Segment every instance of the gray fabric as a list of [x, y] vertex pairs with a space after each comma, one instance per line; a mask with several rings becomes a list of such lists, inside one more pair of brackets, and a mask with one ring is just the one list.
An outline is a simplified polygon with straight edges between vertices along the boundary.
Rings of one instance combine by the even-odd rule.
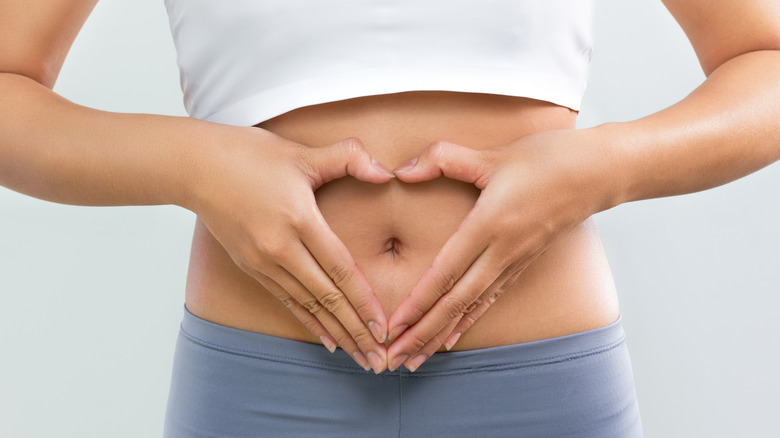
[[376, 375], [357, 366], [340, 348], [332, 355], [322, 346], [228, 328], [199, 319], [185, 310], [176, 352], [165, 426], [165, 438], [204, 437], [314, 437], [564, 437], [633, 438], [643, 436], [630, 361], [620, 320], [606, 327], [562, 337], [521, 344], [477, 350], [434, 354], [415, 374], [403, 369]]

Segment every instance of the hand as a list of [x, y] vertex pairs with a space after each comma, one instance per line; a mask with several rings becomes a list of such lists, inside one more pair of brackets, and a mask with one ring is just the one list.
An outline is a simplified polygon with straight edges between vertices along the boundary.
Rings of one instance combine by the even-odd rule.
[[386, 368], [386, 349], [384, 345], [387, 323], [383, 310], [371, 287], [345, 246], [330, 229], [317, 207], [313, 191], [329, 181], [349, 175], [366, 182], [385, 183], [394, 176], [373, 160], [359, 140], [350, 138], [324, 148], [310, 148], [283, 138], [266, 130], [251, 128], [224, 127], [226, 134], [217, 137], [218, 144], [211, 145], [203, 160], [198, 161], [199, 170], [192, 210], [197, 214], [239, 267], [254, 278], [273, 294], [332, 352], [339, 345], [367, 370], [371, 366], [377, 374]]
[[605, 154], [599, 154], [598, 138], [585, 130], [555, 130], [528, 135], [496, 149], [479, 151], [445, 142], [434, 142], [419, 158], [393, 170], [399, 180], [412, 184], [443, 176], [475, 184], [482, 191], [475, 205], [391, 317], [389, 323], [391, 345], [388, 349], [389, 368], [393, 370], [403, 363], [412, 372], [444, 344], [449, 351], [455, 343], [519, 276], [523, 270], [552, 245], [556, 237], [576, 226], [593, 214], [610, 206], [605, 183], [609, 174]]

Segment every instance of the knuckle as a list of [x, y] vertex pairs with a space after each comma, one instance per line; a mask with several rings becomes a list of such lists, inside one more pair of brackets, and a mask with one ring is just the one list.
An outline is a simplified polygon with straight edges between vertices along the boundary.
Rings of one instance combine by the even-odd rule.
[[361, 141], [356, 137], [349, 137], [340, 141], [339, 145], [347, 155], [349, 158], [364, 151], [364, 147]]
[[253, 277], [259, 280], [268, 278], [268, 276], [262, 272], [262, 268], [264, 265], [263, 257], [255, 251], [247, 250], [238, 255], [234, 260], [235, 264], [242, 270]]
[[341, 291], [335, 290], [333, 291], [329, 291], [325, 293], [319, 297], [319, 301], [325, 309], [335, 314], [345, 307], [347, 302], [346, 298]]
[[447, 142], [443, 141], [435, 141], [430, 144], [428, 151], [428, 158], [432, 161], [437, 163], [441, 166], [447, 166], [447, 157], [446, 150], [449, 146]]
[[355, 309], [359, 315], [367, 314], [371, 312], [372, 308], [372, 303], [369, 296], [363, 295], [356, 296], [352, 296], [348, 297], [351, 304]]
[[412, 338], [409, 341], [412, 347], [412, 350], [417, 351], [422, 350], [427, 343], [428, 342], [417, 334], [414, 335], [410, 337]]
[[470, 313], [476, 309], [482, 303], [482, 299], [477, 299], [472, 303], [467, 306], [462, 312], [467, 314]]
[[451, 295], [446, 297], [444, 301], [445, 311], [448, 319], [452, 320], [461, 317], [465, 312], [467, 308], [471, 305], [471, 301], [465, 297], [461, 296], [455, 296]]
[[368, 299], [350, 299], [345, 297], [345, 302], [348, 302], [359, 316], [364, 317], [370, 317], [370, 315], [374, 315], [374, 310]]
[[322, 304], [316, 299], [312, 298], [299, 303], [311, 313], [316, 315], [320, 313], [325, 310]]
[[348, 284], [353, 280], [355, 273], [354, 267], [352, 267], [342, 264], [335, 264], [327, 271], [330, 277], [338, 287], [342, 287]]
[[441, 295], [445, 294], [451, 290], [457, 280], [455, 274], [450, 271], [437, 271], [432, 274], [433, 278], [434, 289]]
[[293, 230], [299, 234], [302, 234], [308, 230], [310, 223], [307, 219], [305, 215], [301, 213], [292, 213], [287, 216], [287, 220]]
[[427, 312], [431, 308], [425, 306], [420, 302], [415, 300], [411, 304], [412, 317], [411, 318], [412, 321], [416, 321], [423, 317]]
[[254, 246], [263, 253], [278, 259], [283, 257], [286, 253], [288, 249], [288, 244], [284, 239], [267, 235], [263, 235], [254, 240]]
[[446, 141], [438, 140], [430, 143], [429, 148], [429, 155], [433, 158], [440, 158], [444, 155], [446, 148], [450, 145]]
[[[491, 226], [485, 229], [490, 230], [490, 237], [497, 240], [503, 236], [517, 236], [517, 232], [518, 222], [516, 218], [510, 215], [495, 214], [490, 217]], [[516, 257], [518, 251], [522, 249], [522, 245], [514, 245], [506, 251], [504, 258], [512, 258]]]
[[290, 309], [291, 311], [295, 311], [297, 308], [296, 304], [298, 304], [296, 300], [294, 300], [291, 296], [288, 295], [284, 296], [278, 297], [280, 301], [284, 304], [286, 308]]
[[282, 204], [277, 207], [277, 216], [281, 223], [294, 229], [299, 230], [304, 228], [309, 224], [311, 215], [316, 211], [316, 204], [308, 198], [299, 196], [290, 196]]

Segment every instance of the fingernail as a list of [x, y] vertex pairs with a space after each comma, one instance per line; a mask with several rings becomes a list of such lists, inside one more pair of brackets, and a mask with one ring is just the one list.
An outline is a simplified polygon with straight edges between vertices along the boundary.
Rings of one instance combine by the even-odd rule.
[[412, 359], [408, 367], [411, 372], [415, 372], [420, 366], [427, 358], [427, 355], [421, 354], [419, 354]]
[[383, 165], [374, 158], [372, 156], [372, 165], [382, 173], [386, 176], [392, 177], [396, 176], [391, 172]]
[[330, 353], [334, 353], [336, 349], [336, 344], [329, 337], [322, 335], [324, 336], [320, 336], [320, 340]]
[[384, 369], [387, 361], [382, 361], [378, 354], [374, 352], [368, 352], [368, 359], [375, 374], [380, 374]]
[[416, 164], [418, 160], [418, 157], [415, 157], [415, 158], [401, 165], [394, 170], [393, 169], [393, 173], [402, 173], [407, 171], [413, 168]]
[[456, 333], [453, 335], [451, 335], [445, 343], [445, 348], [449, 351], [459, 339], [462, 333]]
[[387, 337], [385, 331], [382, 330], [378, 323], [372, 321], [368, 322], [368, 326], [376, 340], [380, 343], [384, 343]]
[[396, 339], [407, 327], [408, 329], [408, 325], [404, 324], [399, 326], [398, 326], [392, 330], [389, 334], [389, 340], [392, 341]]
[[368, 361], [367, 361], [365, 356], [360, 352], [356, 351], [353, 355], [354, 360], [366, 371], [369, 371], [371, 368]]
[[398, 356], [392, 361], [390, 368], [390, 371], [394, 371], [403, 364], [403, 363], [408, 357], [409, 356], [403, 354]]

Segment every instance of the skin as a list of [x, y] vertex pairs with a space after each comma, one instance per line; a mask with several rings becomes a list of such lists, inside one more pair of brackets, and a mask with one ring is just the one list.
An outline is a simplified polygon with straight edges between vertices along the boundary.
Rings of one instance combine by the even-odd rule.
[[140, 205], [175, 204], [196, 212], [228, 251], [236, 264], [270, 291], [324, 344], [340, 346], [367, 367], [364, 355], [372, 351], [385, 362], [386, 317], [359, 268], [319, 214], [313, 193], [316, 188], [328, 181], [348, 174], [360, 180], [379, 184], [394, 177], [380, 166], [376, 166], [359, 141], [347, 138], [336, 141], [328, 148], [312, 149], [259, 129], [215, 124], [189, 118], [103, 112], [76, 105], [51, 91], [68, 49], [96, 1], [5, 1], [0, 2], [0, 43], [10, 48], [0, 55], [0, 162], [0, 184], [14, 190], [49, 201], [81, 205]]
[[[480, 153], [444, 142], [433, 143], [414, 166], [395, 169], [398, 178], [409, 183], [444, 176], [473, 183], [483, 191], [476, 205], [409, 294], [389, 320], [392, 345], [387, 354], [392, 365], [398, 356], [410, 358], [404, 364], [416, 368], [445, 342], [450, 347], [489, 307], [513, 279], [554, 241], [557, 236], [592, 214], [630, 201], [689, 193], [718, 186], [758, 170], [780, 158], [780, 110], [776, 103], [780, 97], [780, 5], [777, 1], [717, 2], [669, 0], [664, 2], [692, 42], [707, 80], [686, 98], [667, 109], [632, 122], [602, 125], [589, 130], [565, 130], [541, 133], [517, 139], [503, 147]], [[538, 172], [533, 185], [543, 188], [530, 193], [518, 177], [527, 168], [550, 170]], [[523, 211], [501, 208], [519, 200], [542, 207], [530, 217]], [[503, 233], [491, 235], [484, 233], [498, 222]], [[502, 237], [510, 234], [523, 235], [529, 238], [518, 242]], [[399, 331], [398, 327], [411, 326], [409, 330]]]
[[[406, 157], [378, 157], [396, 167], [395, 175], [372, 163], [367, 142], [345, 136], [314, 148], [265, 129], [229, 127], [186, 118], [108, 113], [81, 107], [56, 96], [51, 90], [69, 47], [96, 1], [35, 1], [1, 0], [0, 5], [0, 44], [9, 49], [0, 57], [0, 184], [45, 200], [82, 205], [134, 205], [175, 204], [192, 210], [236, 266], [281, 302], [323, 345], [339, 345], [361, 364], [378, 372], [401, 363], [413, 370], [444, 344], [467, 343], [472, 324], [495, 313], [490, 307], [498, 295], [510, 310], [523, 307], [509, 299], [509, 290], [553, 251], [592, 214], [629, 201], [694, 192], [729, 182], [780, 159], [777, 73], [780, 69], [780, 8], [776, 1], [668, 1], [664, 2], [690, 38], [708, 80], [681, 102], [638, 121], [603, 125], [586, 130], [566, 129], [564, 124], [485, 144], [425, 139], [429, 145]], [[378, 297], [347, 246], [328, 226], [313, 191], [344, 175], [372, 184], [425, 183], [443, 174], [482, 189], [473, 210], [468, 211], [407, 295], [392, 306]], [[527, 100], [516, 104], [532, 119]], [[414, 167], [402, 163], [419, 154]], [[512, 208], [519, 204], [533, 206], [532, 210]], [[382, 343], [390, 332], [392, 344]]]
[[[444, 137], [478, 150], [490, 149], [535, 132], [574, 127], [576, 113], [567, 108], [529, 99], [473, 93], [412, 92], [362, 97], [301, 108], [262, 123], [259, 127], [313, 148], [325, 147], [348, 133], [359, 137], [373, 156], [390, 165], [398, 165], [423, 152], [434, 139]], [[447, 178], [411, 184], [394, 179], [380, 185], [363, 183], [351, 178], [345, 178], [324, 185], [314, 193], [323, 217], [360, 266], [387, 316], [393, 313], [476, 202], [480, 191], [473, 185]], [[615, 289], [604, 253], [592, 223], [588, 220], [564, 235], [505, 292], [500, 305], [480, 319], [479, 324], [465, 333], [454, 348], [466, 350], [531, 341], [605, 326], [619, 317]], [[263, 287], [233, 264], [231, 257], [207, 228], [197, 220], [186, 290], [186, 308], [205, 320], [240, 329], [309, 342], [319, 342]]]

